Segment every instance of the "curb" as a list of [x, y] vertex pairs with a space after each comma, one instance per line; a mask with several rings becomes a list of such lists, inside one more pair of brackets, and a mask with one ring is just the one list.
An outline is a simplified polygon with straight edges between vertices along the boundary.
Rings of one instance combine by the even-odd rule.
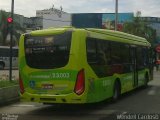
[[17, 85], [8, 87], [0, 88], [0, 106], [14, 102], [16, 102], [20, 100], [19, 91], [19, 86]]

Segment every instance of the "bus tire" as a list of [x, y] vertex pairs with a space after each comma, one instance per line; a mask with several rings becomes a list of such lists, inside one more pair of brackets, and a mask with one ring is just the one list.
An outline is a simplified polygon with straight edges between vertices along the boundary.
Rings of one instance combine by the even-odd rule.
[[3, 62], [0, 62], [0, 69], [3, 70], [5, 65], [4, 64]]
[[119, 99], [120, 95], [121, 91], [120, 93], [121, 89], [121, 86], [119, 80], [116, 80], [116, 81], [114, 85], [113, 92], [112, 101], [115, 102]]
[[148, 85], [149, 80], [149, 76], [147, 72], [145, 75], [144, 87], [147, 87]]

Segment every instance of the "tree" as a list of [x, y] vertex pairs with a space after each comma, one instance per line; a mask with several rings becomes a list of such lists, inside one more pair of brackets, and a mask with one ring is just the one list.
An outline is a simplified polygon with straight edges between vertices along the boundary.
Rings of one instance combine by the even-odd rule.
[[[10, 27], [11, 27], [9, 23], [8, 24], [7, 19], [10, 15], [10, 13], [8, 13], [2, 10], [0, 10], [0, 45], [6, 45], [10, 44], [10, 41], [7, 41], [7, 36], [10, 35]], [[20, 24], [15, 21], [14, 20], [13, 26], [14, 30], [13, 28], [13, 41], [12, 45], [14, 46], [17, 45], [18, 41], [19, 38], [21, 33], [25, 32], [25, 28], [21, 27]]]
[[0, 10], [0, 45], [5, 45], [5, 41], [7, 37], [9, 31], [8, 30], [8, 26], [7, 21], [8, 15], [9, 17], [8, 13], [4, 12], [6, 11]]
[[155, 41], [156, 35], [156, 30], [155, 30], [149, 26], [149, 23], [148, 23], [143, 20], [142, 20], [141, 16], [141, 12], [139, 11], [136, 13], [136, 17], [134, 18], [132, 22], [128, 22], [124, 23], [123, 28], [123, 30], [121, 31], [128, 33], [142, 37], [146, 38], [149, 42], [153, 44], [154, 39]]

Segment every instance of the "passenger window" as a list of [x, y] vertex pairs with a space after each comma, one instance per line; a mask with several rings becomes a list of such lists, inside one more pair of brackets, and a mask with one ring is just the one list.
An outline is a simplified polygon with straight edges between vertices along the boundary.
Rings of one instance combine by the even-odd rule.
[[108, 76], [109, 70], [108, 61], [109, 63], [110, 57], [109, 59], [110, 51], [109, 51], [110, 49], [106, 47], [110, 46], [108, 45], [108, 41], [95, 39], [96, 38], [87, 38], [87, 47], [86, 45], [87, 51], [87, 61], [89, 65], [90, 65], [92, 69], [96, 74], [99, 77], [103, 77]]
[[87, 43], [87, 60], [89, 64], [96, 64], [97, 63], [96, 54], [96, 41], [94, 39], [88, 38]]

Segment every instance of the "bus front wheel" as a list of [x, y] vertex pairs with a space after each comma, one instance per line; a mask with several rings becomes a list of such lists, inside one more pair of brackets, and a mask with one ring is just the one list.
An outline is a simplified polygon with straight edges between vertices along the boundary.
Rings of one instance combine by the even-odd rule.
[[120, 91], [121, 87], [120, 86], [120, 82], [116, 80], [115, 85], [114, 83], [113, 94], [112, 98], [113, 102], [116, 102], [120, 96]]

